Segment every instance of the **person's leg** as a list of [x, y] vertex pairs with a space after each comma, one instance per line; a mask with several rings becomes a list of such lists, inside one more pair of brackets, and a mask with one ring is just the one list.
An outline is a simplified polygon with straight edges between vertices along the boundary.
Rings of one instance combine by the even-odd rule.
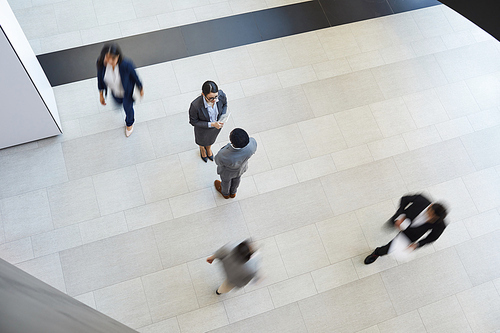
[[211, 146], [206, 146], [205, 148], [207, 153], [207, 157], [212, 161], [214, 160], [214, 156], [212, 150], [211, 151]]
[[221, 194], [224, 196], [229, 196], [232, 180], [231, 178], [226, 178], [221, 176]]
[[373, 253], [374, 254], [378, 256], [383, 256], [387, 254], [389, 250], [390, 246], [392, 242], [391, 240], [390, 242], [383, 246], [379, 247], [377, 247]]
[[231, 178], [226, 178], [221, 176], [221, 181], [217, 180], [214, 181], [214, 185], [216, 189], [225, 199], [230, 199], [229, 192], [231, 182]]
[[126, 124], [127, 127], [131, 127], [134, 123], [135, 119], [134, 118], [133, 99], [132, 97], [124, 97], [123, 100], [123, 106], [126, 116], [125, 120]]
[[234, 197], [240, 184], [241, 178], [241, 176], [234, 178], [231, 181], [230, 187], [229, 194], [231, 197]]
[[383, 246], [379, 247], [378, 247], [369, 255], [365, 258], [364, 263], [368, 265], [369, 264], [373, 263], [379, 256], [383, 256], [387, 254], [388, 252], [392, 241]]
[[200, 153], [201, 157], [207, 157], [207, 150], [206, 152], [205, 147], [201, 146], [200, 147]]
[[123, 103], [123, 98], [120, 98], [116, 97], [112, 92], [111, 94], [114, 100], [117, 104], [122, 105]]
[[234, 287], [234, 285], [230, 284], [226, 279], [222, 284], [216, 291], [216, 294], [220, 295], [221, 294], [227, 293], [233, 289]]

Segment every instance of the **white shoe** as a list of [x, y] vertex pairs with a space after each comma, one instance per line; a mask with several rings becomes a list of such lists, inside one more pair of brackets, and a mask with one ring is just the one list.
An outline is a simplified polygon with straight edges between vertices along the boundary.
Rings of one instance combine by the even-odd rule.
[[132, 133], [134, 129], [133, 125], [132, 125], [130, 130], [129, 131], [127, 126], [126, 125], [125, 132], [126, 137], [129, 137]]

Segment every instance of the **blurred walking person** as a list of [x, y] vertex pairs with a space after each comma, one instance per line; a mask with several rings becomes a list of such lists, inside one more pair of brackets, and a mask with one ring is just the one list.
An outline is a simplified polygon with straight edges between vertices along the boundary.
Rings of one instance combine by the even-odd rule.
[[260, 259], [248, 239], [238, 244], [230, 243], [225, 245], [215, 252], [212, 256], [208, 257], [206, 261], [211, 265], [215, 259], [222, 261], [223, 267], [225, 272], [226, 278], [222, 285], [215, 290], [216, 294], [219, 295], [227, 293], [236, 287], [241, 288], [245, 286], [253, 279], [257, 276], [258, 268], [260, 264]]
[[112, 43], [110, 44], [105, 44], [97, 61], [97, 72], [98, 86], [100, 97], [100, 104], [106, 105], [105, 97], [107, 96], [108, 89], [111, 90], [111, 95], [118, 104], [122, 104], [126, 115], [125, 122], [126, 123], [125, 136], [130, 136], [133, 130], [134, 118], [134, 110], [133, 106], [134, 100], [133, 96], [135, 85], [140, 91], [140, 96], [144, 95], [143, 85], [139, 78], [131, 61], [123, 57], [121, 50], [117, 44]]
[[425, 245], [436, 241], [441, 235], [445, 229], [446, 225], [444, 220], [447, 215], [447, 209], [441, 204], [436, 202], [432, 202], [421, 194], [409, 195], [401, 197], [400, 205], [396, 213], [386, 222], [389, 226], [397, 228], [400, 231], [398, 235], [386, 245], [378, 247], [369, 255], [365, 258], [364, 263], [367, 265], [372, 264], [379, 256], [383, 256], [389, 253], [407, 251], [412, 251]]

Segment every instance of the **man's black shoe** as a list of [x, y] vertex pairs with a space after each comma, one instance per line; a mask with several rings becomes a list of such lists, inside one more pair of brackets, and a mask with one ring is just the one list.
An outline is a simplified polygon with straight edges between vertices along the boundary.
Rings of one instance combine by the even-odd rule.
[[373, 253], [369, 255], [365, 258], [364, 263], [364, 264], [368, 265], [374, 262], [379, 256], [374, 254], [375, 253]]

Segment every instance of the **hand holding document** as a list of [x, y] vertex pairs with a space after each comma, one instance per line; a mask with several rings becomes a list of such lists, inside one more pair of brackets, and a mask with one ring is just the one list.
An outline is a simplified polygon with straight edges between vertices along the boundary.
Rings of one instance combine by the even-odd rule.
[[231, 113], [227, 112], [226, 113], [221, 115], [220, 119], [217, 121], [220, 123], [224, 123], [222, 124], [226, 123], [230, 116], [230, 114]]

